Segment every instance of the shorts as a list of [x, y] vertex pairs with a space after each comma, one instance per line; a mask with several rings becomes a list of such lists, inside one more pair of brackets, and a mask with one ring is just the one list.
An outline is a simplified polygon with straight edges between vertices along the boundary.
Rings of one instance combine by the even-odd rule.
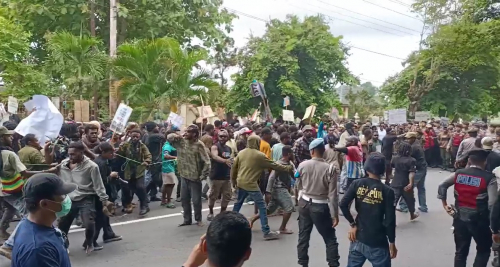
[[294, 205], [292, 199], [292, 198], [287, 188], [277, 188], [275, 189], [274, 189], [271, 195], [271, 199], [269, 204], [267, 208], [267, 213], [270, 214], [274, 213], [278, 208], [279, 207], [281, 207], [285, 213], [292, 213], [294, 209]]
[[174, 172], [169, 172], [171, 173], [162, 173], [162, 181], [164, 185], [171, 185], [176, 183], [177, 178]]
[[210, 188], [208, 192], [208, 195], [209, 203], [214, 204], [217, 199], [221, 194], [221, 206], [227, 206], [227, 205], [231, 199], [232, 195], [231, 182], [230, 180], [210, 180]]
[[347, 178], [346, 181], [345, 191], [347, 191], [352, 183], [353, 182], [358, 179], [360, 178]]

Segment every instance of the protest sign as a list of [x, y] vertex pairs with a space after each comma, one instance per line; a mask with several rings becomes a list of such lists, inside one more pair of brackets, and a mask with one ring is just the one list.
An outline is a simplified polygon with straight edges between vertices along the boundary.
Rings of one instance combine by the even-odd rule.
[[30, 103], [25, 103], [25, 106], [33, 107], [29, 110], [34, 110], [31, 114], [20, 122], [14, 131], [23, 136], [30, 134], [34, 134], [40, 143], [44, 144], [48, 140], [58, 138], [63, 122], [63, 116], [46, 95], [34, 95], [32, 100], [28, 101]]
[[109, 129], [115, 133], [122, 134], [125, 132], [126, 126], [131, 115], [133, 110], [132, 108], [122, 103], [121, 103], [115, 113], [115, 115], [112, 121]]
[[293, 110], [283, 110], [283, 114], [282, 116], [284, 121], [286, 121], [293, 122], [294, 120], [294, 114]]
[[308, 107], [305, 112], [303, 119], [304, 120], [308, 119], [313, 117], [316, 110], [316, 106], [312, 105]]
[[380, 122], [380, 118], [377, 116], [372, 116], [371, 121], [372, 125], [378, 125]]
[[430, 119], [430, 112], [428, 111], [418, 111], [416, 112], [415, 113], [415, 122], [427, 121], [426, 122]]
[[167, 120], [169, 123], [175, 126], [180, 129], [181, 129], [182, 125], [183, 125], [184, 119], [183, 117], [173, 112], [170, 112], [169, 116]]
[[406, 117], [406, 110], [404, 109], [397, 109], [393, 110], [389, 110], [388, 112], [388, 116], [389, 124], [402, 124], [407, 122]]
[[18, 101], [15, 97], [9, 96], [8, 99], [8, 107], [7, 111], [12, 114], [17, 114], [18, 106]]

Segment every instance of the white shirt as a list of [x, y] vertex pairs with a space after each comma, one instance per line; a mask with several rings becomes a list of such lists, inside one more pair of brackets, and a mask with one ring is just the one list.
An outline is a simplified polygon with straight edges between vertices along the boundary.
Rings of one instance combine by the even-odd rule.
[[381, 142], [386, 135], [386, 130], [384, 129], [379, 128], [378, 131], [379, 137], [378, 137]]

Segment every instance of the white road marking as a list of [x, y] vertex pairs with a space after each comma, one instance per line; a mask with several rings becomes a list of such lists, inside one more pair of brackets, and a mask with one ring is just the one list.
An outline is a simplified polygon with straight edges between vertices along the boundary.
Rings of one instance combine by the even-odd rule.
[[[162, 215], [153, 217], [149, 217], [133, 220], [121, 222], [119, 222], [111, 224], [111, 226], [119, 226], [149, 221], [162, 219], [174, 217], [183, 215], [182, 214], [181, 212], [177, 213]], [[69, 233], [73, 233], [85, 231], [85, 229], [75, 225], [72, 225], [70, 229]], [[208, 207], [207, 209], [202, 209], [202, 213], [203, 212], [209, 211]], [[220, 206], [218, 207], [214, 207], [214, 210], [219, 210]], [[235, 205], [228, 205], [227, 209], [228, 208], [231, 208]], [[244, 206], [248, 203], [243, 203]]]

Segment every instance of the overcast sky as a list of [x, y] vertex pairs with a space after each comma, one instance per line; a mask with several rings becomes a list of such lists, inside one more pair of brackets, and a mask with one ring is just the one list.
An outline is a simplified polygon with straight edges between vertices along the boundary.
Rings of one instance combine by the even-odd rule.
[[[422, 22], [411, 17], [417, 17], [408, 10], [412, 0], [278, 0], [254, 0], [250, 1], [238, 0], [224, 0], [224, 6], [263, 19], [285, 19], [287, 14], [294, 14], [300, 17], [322, 13], [329, 21], [331, 31], [335, 36], [342, 35], [345, 44], [395, 57], [394, 58], [365, 51], [359, 49], [351, 48], [348, 63], [349, 69], [364, 82], [369, 81], [378, 86], [388, 77], [396, 73], [402, 69], [401, 60], [396, 58], [405, 58], [412, 51], [418, 49], [419, 35], [422, 28]], [[234, 31], [230, 34], [235, 40], [236, 46], [240, 47], [244, 46], [250, 33], [257, 36], [262, 36], [265, 31], [265, 23], [237, 13], [239, 17], [233, 21]], [[347, 11], [348, 9], [359, 14]], [[373, 17], [369, 18], [362, 15]], [[393, 10], [388, 10], [383, 7]]]

